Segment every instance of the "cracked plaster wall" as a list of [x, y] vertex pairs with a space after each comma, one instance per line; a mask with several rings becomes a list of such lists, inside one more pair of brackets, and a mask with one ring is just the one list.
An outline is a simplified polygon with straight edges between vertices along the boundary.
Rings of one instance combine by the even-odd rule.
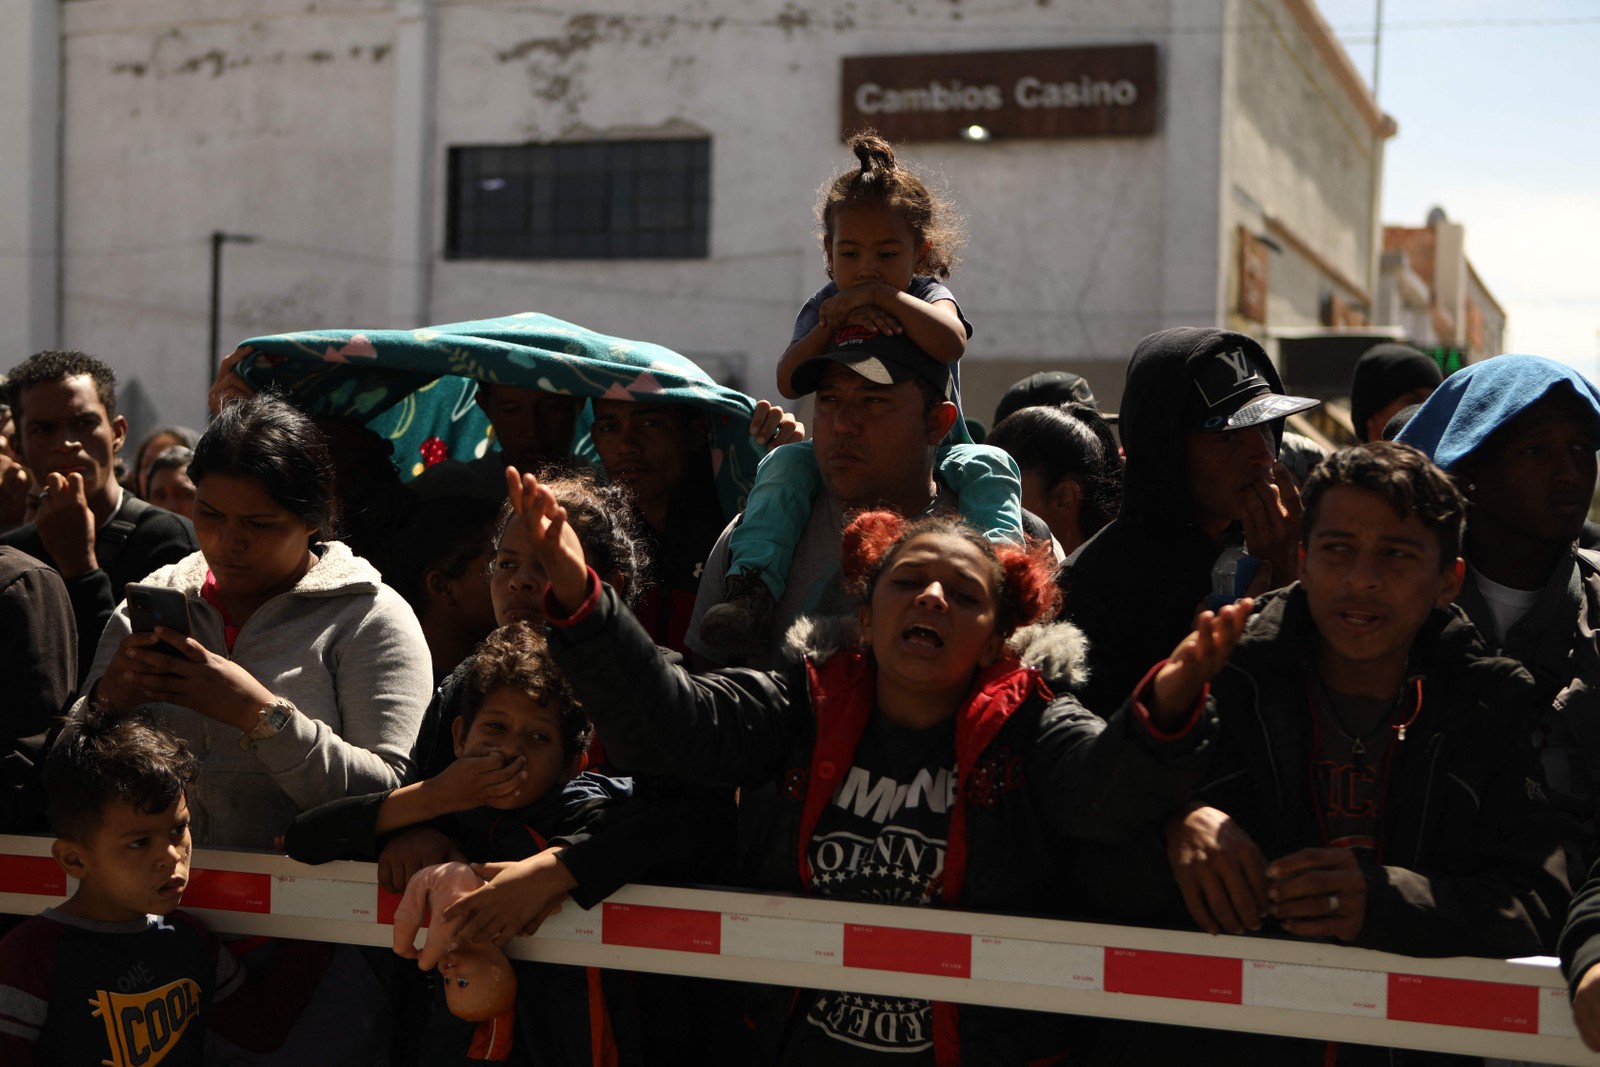
[[[1127, 352], [1145, 331], [1178, 322], [1214, 321], [1221, 311], [1223, 118], [1224, 0], [693, 0], [599, 9], [515, 0], [437, 0], [433, 248], [443, 252], [445, 152], [449, 146], [550, 140], [582, 132], [686, 125], [713, 138], [712, 255], [707, 260], [624, 262], [434, 262], [430, 319], [444, 321], [523, 309], [545, 310], [605, 331], [648, 338], [689, 353], [745, 361], [749, 389], [763, 393], [799, 303], [825, 280], [811, 216], [818, 185], [851, 162], [838, 137], [839, 58], [849, 55], [1155, 42], [1161, 51], [1157, 134], [1142, 138], [907, 145], [905, 156], [945, 182], [969, 221], [970, 241], [952, 286], [977, 329], [966, 374], [970, 410], [984, 415], [1004, 385], [1043, 359], [1092, 370], [1096, 390], [1115, 401]], [[154, 394], [198, 401], [197, 369], [204, 365], [208, 235], [213, 228], [262, 236], [261, 245], [227, 247], [224, 346], [251, 333], [326, 325], [401, 325], [391, 310], [394, 180], [397, 0], [259, 0], [246, 15], [230, 0], [73, 0], [65, 5], [65, 222], [69, 249], [160, 247], [127, 254], [68, 258], [65, 341], [132, 363]], [[171, 418], [197, 416], [175, 399]]]

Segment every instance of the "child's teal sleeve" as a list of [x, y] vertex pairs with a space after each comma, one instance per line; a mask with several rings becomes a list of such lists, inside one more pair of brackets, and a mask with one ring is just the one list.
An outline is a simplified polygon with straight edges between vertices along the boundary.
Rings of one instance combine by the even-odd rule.
[[777, 601], [783, 595], [786, 578], [800, 537], [810, 517], [813, 499], [822, 486], [813, 444], [809, 441], [777, 447], [761, 460], [740, 521], [729, 540], [730, 561], [727, 575], [758, 574]]
[[1023, 542], [1020, 471], [1014, 459], [1002, 450], [988, 445], [955, 444], [942, 446], [937, 453], [937, 470], [940, 477], [957, 494], [960, 513], [969, 524], [983, 531], [991, 541]]

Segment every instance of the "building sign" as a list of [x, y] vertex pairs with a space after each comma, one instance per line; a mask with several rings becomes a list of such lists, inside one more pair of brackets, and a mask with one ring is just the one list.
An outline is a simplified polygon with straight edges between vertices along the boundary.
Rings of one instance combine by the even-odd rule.
[[869, 126], [895, 141], [998, 137], [1065, 138], [1151, 135], [1156, 129], [1157, 50], [1154, 44], [1016, 51], [848, 57], [842, 61], [841, 127], [845, 137]]

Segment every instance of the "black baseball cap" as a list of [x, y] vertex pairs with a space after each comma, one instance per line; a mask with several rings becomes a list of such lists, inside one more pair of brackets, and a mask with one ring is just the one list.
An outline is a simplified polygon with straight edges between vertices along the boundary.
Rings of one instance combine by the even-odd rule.
[[903, 334], [883, 334], [866, 327], [848, 326], [836, 333], [827, 350], [795, 369], [791, 382], [797, 395], [805, 395], [815, 391], [829, 362], [845, 365], [868, 380], [884, 386], [920, 379], [931, 384], [942, 394], [948, 394], [950, 375], [948, 366], [934, 359]]
[[1053, 370], [1039, 372], [1017, 381], [1008, 388], [997, 405], [994, 416], [996, 424], [1017, 410], [1034, 406], [1053, 406], [1068, 403], [1082, 403], [1098, 409], [1098, 404], [1086, 379], [1072, 372]]
[[1189, 431], [1220, 432], [1248, 427], [1275, 420], [1319, 406], [1318, 399], [1276, 393], [1259, 370], [1253, 355], [1240, 346], [1216, 351], [1198, 360], [1193, 385], [1195, 392], [1185, 405], [1185, 426]]

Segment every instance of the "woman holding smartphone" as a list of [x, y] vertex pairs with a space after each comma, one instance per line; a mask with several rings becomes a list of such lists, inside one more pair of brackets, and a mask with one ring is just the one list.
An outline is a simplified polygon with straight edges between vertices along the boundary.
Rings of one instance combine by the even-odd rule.
[[[430, 657], [420, 625], [401, 596], [382, 583], [377, 570], [331, 536], [335, 511], [332, 467], [325, 439], [306, 416], [274, 396], [255, 396], [224, 407], [198, 442], [188, 472], [196, 487], [194, 521], [201, 550], [128, 588], [146, 611], [155, 607], [155, 586], [178, 591], [186, 598], [190, 635], [156, 622], [153, 632], [133, 632], [129, 601], [119, 604], [103, 633], [91, 671], [90, 699], [116, 712], [141, 712], [183, 737], [202, 763], [199, 778], [187, 791], [196, 846], [269, 849], [299, 812], [331, 800], [399, 786], [411, 774], [409, 752], [431, 693]], [[246, 1053], [213, 1034], [206, 1062], [235, 1067], [313, 1063], [334, 1067], [366, 1067], [386, 1048], [387, 993], [356, 947], [278, 940], [253, 948], [241, 957], [247, 969], [304, 1009], [281, 1008], [263, 1026], [282, 1044], [271, 1054]]]
[[142, 710], [186, 740], [202, 761], [201, 775], [189, 795], [196, 846], [269, 848], [299, 812], [339, 797], [393, 788], [410, 776], [409, 753], [432, 689], [427, 646], [414, 614], [371, 565], [329, 536], [334, 507], [331, 461], [322, 437], [303, 414], [278, 398], [258, 396], [226, 406], [199, 440], [189, 472], [196, 487], [194, 523], [201, 551], [149, 575], [142, 584], [174, 589], [186, 596], [192, 635], [159, 625], [152, 633], [132, 632], [128, 602], [120, 604], [103, 634], [90, 675], [92, 700], [117, 711]]

